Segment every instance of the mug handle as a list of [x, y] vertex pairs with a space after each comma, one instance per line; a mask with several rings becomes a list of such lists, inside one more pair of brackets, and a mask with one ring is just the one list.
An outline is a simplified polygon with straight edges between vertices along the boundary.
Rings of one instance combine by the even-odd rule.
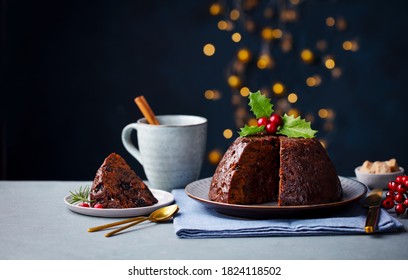
[[143, 165], [143, 163], [141, 157], [140, 152], [135, 146], [131, 140], [131, 134], [133, 130], [136, 130], [137, 132], [138, 125], [137, 123], [134, 123], [126, 125], [122, 131], [122, 135], [121, 136], [123, 145], [130, 154], [135, 157], [138, 162]]

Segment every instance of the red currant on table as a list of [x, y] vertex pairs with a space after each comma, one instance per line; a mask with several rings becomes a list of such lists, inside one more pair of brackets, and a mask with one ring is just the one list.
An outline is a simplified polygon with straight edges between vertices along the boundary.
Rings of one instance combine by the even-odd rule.
[[382, 204], [383, 208], [388, 209], [389, 209], [393, 208], [395, 204], [393, 199], [389, 197], [385, 199], [382, 202]]
[[389, 191], [386, 192], [386, 198], [382, 202], [382, 207], [386, 209], [390, 209], [395, 207], [395, 212], [399, 215], [405, 213], [408, 206], [408, 198], [407, 196], [408, 188], [406, 185], [408, 181], [408, 176], [404, 175], [405, 176], [397, 176], [395, 180], [388, 183], [388, 187]]
[[397, 192], [403, 194], [405, 193], [407, 189], [406, 188], [403, 184], [398, 184], [396, 190]]
[[393, 191], [387, 191], [385, 195], [387, 198], [392, 198], [390, 199], [394, 200], [395, 194]]
[[269, 123], [269, 121], [267, 117], [262, 117], [258, 119], [257, 122], [258, 127], [265, 126]]
[[276, 134], [278, 127], [277, 128], [276, 124], [272, 123], [268, 123], [266, 126], [266, 130], [268, 134]]
[[401, 184], [402, 183], [404, 179], [402, 179], [406, 176], [400, 176], [402, 175], [398, 176], [397, 176], [395, 180], [396, 183]]
[[281, 116], [279, 114], [273, 113], [270, 118], [269, 120], [270, 122], [275, 124], [277, 127], [281, 126], [283, 121], [282, 120]]
[[388, 183], [388, 187], [390, 191], [396, 191], [397, 183], [395, 181], [391, 181]]
[[404, 214], [406, 209], [404, 205], [402, 204], [398, 204], [395, 206], [395, 210], [398, 215], [403, 214]]
[[394, 198], [395, 202], [400, 203], [402, 203], [405, 199], [405, 198], [404, 194], [398, 193], [397, 193]]
[[89, 204], [85, 202], [81, 202], [83, 203], [79, 203], [78, 206], [83, 207], [89, 207]]
[[404, 176], [404, 180], [403, 178], [402, 183], [405, 187], [408, 187], [408, 176]]
[[103, 205], [99, 203], [96, 203], [93, 208], [97, 208], [102, 209], [103, 207]]

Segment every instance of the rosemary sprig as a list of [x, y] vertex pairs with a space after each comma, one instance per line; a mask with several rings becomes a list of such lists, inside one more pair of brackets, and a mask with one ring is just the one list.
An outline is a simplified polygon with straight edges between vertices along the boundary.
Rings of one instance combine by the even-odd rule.
[[71, 201], [70, 203], [72, 204], [80, 202], [88, 202], [88, 203], [92, 202], [89, 198], [90, 191], [90, 187], [89, 186], [85, 186], [83, 189], [81, 185], [79, 188], [79, 190], [72, 192], [74, 191], [70, 191], [71, 197], [72, 195]]

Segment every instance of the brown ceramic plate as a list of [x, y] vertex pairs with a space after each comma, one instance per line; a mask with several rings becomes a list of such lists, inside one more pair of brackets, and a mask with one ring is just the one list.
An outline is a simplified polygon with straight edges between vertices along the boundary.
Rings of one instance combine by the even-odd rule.
[[298, 206], [278, 206], [276, 202], [252, 205], [244, 205], [230, 204], [211, 201], [208, 197], [209, 190], [212, 177], [203, 179], [193, 182], [186, 186], [185, 191], [188, 196], [222, 214], [239, 217], [260, 219], [264, 218], [297, 217], [321, 215], [327, 215], [333, 213], [333, 211], [343, 208], [361, 199], [367, 193], [367, 187], [363, 184], [355, 180], [339, 176], [343, 190], [343, 195], [342, 200], [332, 203]]

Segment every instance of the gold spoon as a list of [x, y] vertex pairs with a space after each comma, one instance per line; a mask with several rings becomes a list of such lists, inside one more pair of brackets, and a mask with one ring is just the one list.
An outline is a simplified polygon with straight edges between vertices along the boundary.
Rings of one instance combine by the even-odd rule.
[[109, 237], [117, 233], [133, 226], [147, 220], [158, 223], [159, 222], [163, 222], [170, 219], [173, 215], [177, 213], [179, 209], [177, 205], [176, 204], [158, 209], [153, 212], [147, 217], [141, 218], [127, 225], [115, 230], [105, 234], [105, 237]]
[[123, 220], [116, 222], [103, 225], [90, 228], [88, 228], [88, 232], [93, 232], [102, 230], [108, 228], [113, 227], [119, 225], [128, 223], [140, 220], [141, 219], [145, 218], [145, 216], [138, 216], [140, 217], [135, 217], [124, 220]]
[[[116, 222], [103, 225], [94, 227], [88, 229], [88, 232], [93, 232], [102, 230], [108, 228], [123, 224], [124, 224], [136, 221], [147, 218], [146, 216], [137, 216], [139, 217], [128, 218], [130, 219], [123, 220]], [[155, 210], [155, 212], [160, 210], [163, 211], [168, 211], [167, 209], [175, 207], [177, 207], [177, 205], [170, 205], [172, 206], [168, 206]]]

